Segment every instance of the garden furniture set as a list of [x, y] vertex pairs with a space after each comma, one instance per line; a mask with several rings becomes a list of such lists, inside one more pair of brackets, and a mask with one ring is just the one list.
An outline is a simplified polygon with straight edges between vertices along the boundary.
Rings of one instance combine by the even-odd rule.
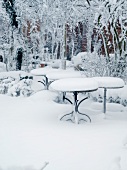
[[[122, 79], [113, 77], [98, 77], [86, 78], [82, 71], [75, 71], [71, 69], [64, 70], [51, 68], [47, 66], [47, 67], [35, 69], [31, 71], [32, 74], [36, 76], [42, 76], [46, 79], [45, 80], [41, 82], [45, 85], [45, 89], [49, 90], [48, 89], [50, 83], [50, 89], [54, 90], [58, 92], [62, 92], [63, 96], [63, 100], [66, 100], [73, 105], [73, 108], [71, 112], [69, 113], [67, 113], [60, 118], [60, 120], [70, 120], [75, 123], [80, 123], [80, 121], [92, 122], [91, 121], [91, 119], [89, 115], [80, 112], [79, 109], [80, 104], [85, 100], [88, 99], [88, 96], [86, 96], [81, 100], [79, 102], [78, 98], [78, 94], [84, 92], [85, 94], [98, 90], [98, 88], [103, 88], [104, 90], [103, 110], [103, 113], [106, 113], [106, 95], [107, 89], [113, 89], [120, 88], [124, 87], [124, 82]], [[69, 100], [66, 96], [66, 93], [70, 93], [73, 94], [73, 102]]]

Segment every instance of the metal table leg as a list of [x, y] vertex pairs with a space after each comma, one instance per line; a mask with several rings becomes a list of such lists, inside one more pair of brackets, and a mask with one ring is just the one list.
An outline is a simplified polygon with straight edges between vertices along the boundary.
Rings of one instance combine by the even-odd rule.
[[[73, 92], [74, 98], [73, 107], [73, 111], [70, 113], [66, 114], [59, 119], [62, 120], [64, 118], [68, 117], [68, 115], [72, 115], [70, 117], [65, 120], [67, 121], [71, 120], [73, 122], [78, 124], [81, 120], [85, 121], [86, 123], [88, 119], [90, 123], [91, 121], [91, 120], [89, 116], [87, 114], [79, 112], [78, 107], [79, 109], [79, 106], [82, 102], [88, 98], [89, 97], [86, 97], [80, 101], [78, 103], [77, 95], [78, 97], [78, 92]], [[79, 115], [82, 115], [86, 117], [86, 118], [79, 119]], [[70, 102], [71, 104], [73, 103], [71, 102]]]
[[48, 82], [48, 78], [45, 76], [44, 75], [45, 79], [45, 86], [46, 90], [48, 90], [48, 86], [49, 86]]
[[74, 104], [69, 100], [71, 99], [66, 98], [66, 92], [62, 92], [63, 96], [62, 97], [63, 103], [66, 99], [70, 104]]
[[[78, 102], [77, 98], [78, 92], [75, 92], [74, 95], [76, 95], [75, 100], [76, 100], [75, 104], [76, 102], [75, 108], [76, 106], [75, 111], [80, 115], [82, 115], [88, 118], [88, 119], [91, 123], [91, 120], [89, 116], [87, 114], [79, 112], [79, 108], [78, 110], [80, 104], [85, 100], [89, 98], [87, 97], [86, 97], [80, 101]], [[87, 120], [83, 118], [78, 120], [81, 121], [82, 120], [87, 122]]]
[[42, 81], [37, 81], [41, 83], [45, 86], [46, 91], [47, 89], [48, 91], [48, 86], [49, 86], [48, 82], [48, 78], [46, 76], [42, 76], [46, 79]]
[[103, 107], [103, 112], [106, 113], [106, 94], [107, 90], [108, 89], [104, 88], [104, 94]]

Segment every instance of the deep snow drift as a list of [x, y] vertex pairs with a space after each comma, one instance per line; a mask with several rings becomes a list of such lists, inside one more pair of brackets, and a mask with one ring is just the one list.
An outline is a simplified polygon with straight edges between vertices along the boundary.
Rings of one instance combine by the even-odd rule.
[[[60, 114], [65, 113], [73, 108], [68, 104], [59, 104], [53, 101], [57, 99], [58, 94], [54, 92], [44, 90], [38, 92], [27, 98], [21, 97], [12, 97], [4, 95], [0, 95], [0, 164], [1, 170], [7, 169], [12, 170], [24, 170], [41, 169], [46, 162], [50, 163], [44, 169], [49, 170], [113, 170], [114, 166], [118, 169], [120, 166], [122, 170], [126, 170], [127, 164], [127, 148], [126, 144], [127, 132], [127, 107], [119, 107], [114, 104], [108, 106], [106, 117], [101, 110], [101, 103], [99, 104], [87, 99], [81, 106], [81, 110], [89, 112], [89, 111], [93, 112], [92, 119], [92, 123], [83, 123], [78, 125], [70, 122], [59, 121]], [[122, 93], [126, 93], [125, 88]]]

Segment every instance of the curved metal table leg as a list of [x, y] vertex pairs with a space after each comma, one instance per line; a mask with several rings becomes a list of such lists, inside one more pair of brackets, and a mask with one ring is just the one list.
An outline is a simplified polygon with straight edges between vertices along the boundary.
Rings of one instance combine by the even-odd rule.
[[[87, 117], [91, 123], [91, 118], [86, 114], [82, 113], [78, 111], [79, 114]], [[84, 119], [79, 119], [82, 120]], [[84, 121], [86, 121], [85, 119]]]
[[45, 87], [45, 82], [41, 81], [37, 81], [43, 84]]
[[[87, 114], [79, 112], [79, 108], [78, 110], [80, 104], [89, 97], [86, 97], [80, 101], [78, 102], [77, 98], [78, 92], [74, 92], [73, 94], [74, 94], [75, 108], [75, 112], [81, 115], [86, 116], [89, 120], [91, 123], [91, 120], [89, 116]], [[83, 120], [87, 122], [87, 120], [82, 118], [83, 119], [79, 119], [79, 121]]]
[[45, 79], [45, 89], [48, 90], [48, 86], [49, 86], [48, 82], [48, 78], [45, 76], [44, 75]]
[[69, 99], [65, 98], [65, 95], [63, 95], [63, 101], [64, 99], [68, 100], [72, 105], [73, 103], [73, 111], [70, 113], [68, 113], [64, 115], [60, 118], [60, 120], [64, 120], [62, 119], [65, 118], [69, 115], [72, 115], [70, 117], [66, 119], [66, 121], [70, 121], [69, 120], [73, 122], [78, 124], [80, 121], [85, 121], [86, 122], [88, 121], [84, 118], [79, 119], [78, 115], [82, 115], [88, 118], [89, 122], [91, 122], [91, 120], [89, 116], [87, 114], [79, 112], [78, 107], [79, 109], [79, 106], [82, 102], [88, 98], [89, 97], [86, 97], [80, 101], [78, 103], [77, 95], [78, 97], [78, 92], [74, 91], [76, 92], [73, 92], [74, 98], [74, 102], [72, 103]]
[[66, 96], [66, 92], [63, 92], [63, 101], [66, 100], [71, 104], [73, 104], [71, 100], [65, 97]]
[[[62, 116], [60, 119], [61, 120], [69, 115], [73, 115], [73, 111], [70, 113], [68, 113]], [[71, 117], [67, 119], [66, 120], [66, 121], [71, 120], [73, 123], [73, 119], [72, 121]]]
[[42, 76], [46, 79], [42, 81], [37, 81], [41, 83], [45, 86], [46, 91], [47, 89], [48, 91], [48, 78], [46, 76]]
[[[82, 115], [86, 116], [89, 120], [91, 123], [91, 119], [87, 114], [79, 112], [78, 107], [79, 109], [79, 105], [85, 100], [89, 98], [87, 97], [86, 97], [80, 101], [77, 106], [77, 110], [80, 115]], [[82, 120], [84, 119], [79, 119]], [[86, 121], [85, 119], [84, 121]]]

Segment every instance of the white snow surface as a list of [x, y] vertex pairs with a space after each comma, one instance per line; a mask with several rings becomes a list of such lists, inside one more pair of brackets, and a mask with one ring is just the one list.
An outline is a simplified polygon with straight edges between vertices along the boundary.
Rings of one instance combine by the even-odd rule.
[[[0, 95], [0, 165], [0, 169], [5, 170], [40, 170], [47, 161], [48, 163], [44, 170], [109, 170], [118, 168], [122, 170], [127, 170], [127, 147], [125, 147], [127, 132], [127, 109], [126, 107], [119, 109], [115, 104], [109, 107], [105, 116], [100, 117], [101, 113], [97, 115], [95, 120], [90, 123], [74, 124], [70, 122], [60, 121], [59, 118], [60, 114], [69, 112], [72, 108], [72, 106], [68, 104], [59, 104], [55, 102], [58, 95], [58, 93], [47, 90], [42, 90], [27, 98], [19, 97], [12, 97], [4, 95]], [[92, 100], [86, 100], [81, 105], [81, 110], [89, 112], [89, 109], [93, 114], [97, 114], [99, 107], [95, 110], [95, 105]], [[121, 93], [126, 93], [125, 88], [121, 89]], [[114, 106], [114, 109], [109, 110]], [[37, 82], [36, 84], [36, 90], [37, 88]]]

